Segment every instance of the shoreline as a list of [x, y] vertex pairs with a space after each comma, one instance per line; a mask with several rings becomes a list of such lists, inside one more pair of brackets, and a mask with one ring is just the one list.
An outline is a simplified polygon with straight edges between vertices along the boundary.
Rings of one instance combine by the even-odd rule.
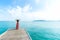
[[0, 35], [0, 38], [5, 34], [8, 32], [6, 31]]
[[24, 29], [26, 32], [30, 40], [32, 40], [32, 39], [29, 33]]

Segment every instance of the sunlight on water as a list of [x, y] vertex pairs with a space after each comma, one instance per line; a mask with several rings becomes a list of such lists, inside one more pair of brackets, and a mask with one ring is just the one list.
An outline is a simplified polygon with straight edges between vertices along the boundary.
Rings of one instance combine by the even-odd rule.
[[[23, 24], [25, 28], [27, 29], [32, 39], [32, 40], [60, 40], [60, 22], [31, 22], [29, 23], [28, 21], [27, 23]], [[23, 27], [23, 26], [22, 26]], [[28, 28], [28, 29], [27, 28]]]

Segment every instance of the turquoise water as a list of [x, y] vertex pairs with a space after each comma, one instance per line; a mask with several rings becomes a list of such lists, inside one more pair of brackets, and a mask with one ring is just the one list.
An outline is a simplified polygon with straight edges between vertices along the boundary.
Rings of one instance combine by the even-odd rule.
[[[33, 40], [60, 40], [60, 22], [20, 22], [20, 26], [21, 28], [25, 28], [26, 30], [30, 35], [32, 39]], [[15, 22], [5, 21], [1, 21], [0, 24], [0, 34], [4, 33], [6, 30], [11, 29], [15, 29]]]

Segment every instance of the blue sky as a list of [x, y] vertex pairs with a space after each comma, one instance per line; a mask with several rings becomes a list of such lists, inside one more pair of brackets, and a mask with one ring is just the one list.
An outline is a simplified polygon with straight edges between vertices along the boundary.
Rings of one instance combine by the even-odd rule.
[[42, 20], [60, 20], [60, 14], [59, 16], [60, 12], [59, 9], [60, 11], [60, 0], [0, 0], [0, 20], [4, 20], [3, 21], [7, 20], [11, 20], [20, 19], [24, 21], [24, 20], [26, 21], [35, 20], [39, 20], [37, 19]]

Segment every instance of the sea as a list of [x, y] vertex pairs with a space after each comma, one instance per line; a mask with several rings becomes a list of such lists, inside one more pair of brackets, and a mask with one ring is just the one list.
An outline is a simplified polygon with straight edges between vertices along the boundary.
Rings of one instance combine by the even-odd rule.
[[[60, 22], [58, 21], [38, 21], [40, 22], [36, 21], [38, 22], [30, 21], [21, 21], [19, 22], [20, 24], [19, 23], [20, 28], [24, 28], [29, 34], [32, 40], [60, 40]], [[16, 25], [16, 22], [14, 21], [0, 21], [0, 35], [7, 31], [8, 30], [15, 29]]]

